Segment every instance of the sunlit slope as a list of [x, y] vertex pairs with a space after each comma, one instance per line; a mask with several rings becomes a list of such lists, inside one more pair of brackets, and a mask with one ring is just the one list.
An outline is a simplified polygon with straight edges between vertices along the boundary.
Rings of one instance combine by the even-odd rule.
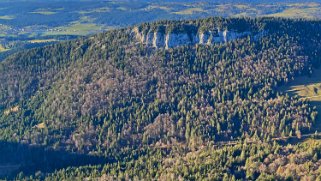
[[319, 69], [314, 70], [312, 75], [310, 76], [302, 76], [297, 78], [286, 86], [281, 88], [291, 95], [296, 95], [302, 98], [303, 99], [307, 99], [314, 102], [320, 102], [321, 104], [321, 68], [317, 68]]
[[[313, 107], [314, 105], [320, 115], [321, 111], [321, 68], [319, 68], [314, 70], [312, 74], [309, 76], [303, 76], [296, 78], [287, 85], [284, 86], [279, 89], [293, 97], [294, 96], [298, 96], [300, 99], [310, 101]], [[316, 121], [316, 125], [312, 128], [319, 131], [321, 130], [321, 117], [319, 114], [318, 116]]]

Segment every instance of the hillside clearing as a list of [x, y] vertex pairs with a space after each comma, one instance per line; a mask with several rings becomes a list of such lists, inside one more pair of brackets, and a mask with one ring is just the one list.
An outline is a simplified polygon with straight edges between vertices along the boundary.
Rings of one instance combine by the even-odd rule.
[[301, 76], [297, 78], [293, 81], [286, 85], [281, 87], [280, 90], [287, 93], [291, 96], [298, 96], [302, 99], [308, 99], [311, 103], [312, 105], [316, 107], [319, 114], [317, 121], [317, 126], [318, 130], [321, 129], [321, 115], [320, 117], [321, 109], [321, 68], [319, 68], [314, 70], [312, 75], [310, 76]]

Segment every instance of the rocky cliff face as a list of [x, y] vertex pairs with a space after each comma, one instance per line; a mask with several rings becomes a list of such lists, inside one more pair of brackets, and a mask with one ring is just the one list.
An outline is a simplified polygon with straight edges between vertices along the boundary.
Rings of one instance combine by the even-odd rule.
[[191, 36], [190, 36], [186, 33], [168, 33], [167, 35], [166, 33], [165, 44], [165, 48], [170, 48], [178, 46], [187, 45], [195, 44], [196, 40], [195, 37]]
[[166, 33], [162, 32], [155, 31], [141, 32], [136, 26], [133, 31], [137, 40], [146, 45], [152, 46], [156, 48], [166, 48], [166, 49], [184, 45], [207, 44], [209, 45], [217, 43], [223, 43], [234, 40], [238, 38], [244, 37], [252, 34], [249, 31], [243, 32], [230, 31], [226, 30], [221, 30], [218, 28], [214, 30], [210, 31], [198, 31], [197, 33], [179, 32]]

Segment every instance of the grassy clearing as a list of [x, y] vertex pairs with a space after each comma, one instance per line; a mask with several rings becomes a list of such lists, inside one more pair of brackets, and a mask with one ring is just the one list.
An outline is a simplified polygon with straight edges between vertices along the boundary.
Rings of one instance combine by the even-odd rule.
[[317, 7], [320, 6], [320, 3], [312, 2], [307, 2], [305, 3], [294, 3], [287, 5], [290, 7], [311, 7], [309, 8], [313, 7]]
[[60, 27], [53, 29], [55, 30], [49, 31], [44, 33], [43, 36], [62, 35], [77, 35], [82, 36], [87, 35], [92, 32], [97, 32], [102, 30], [102, 27], [96, 24], [92, 23], [82, 23], [76, 22], [78, 23], [74, 23], [68, 26]]
[[43, 10], [41, 11], [37, 11], [29, 12], [33, 14], [47, 15], [53, 15], [57, 13], [57, 12], [52, 11], [48, 11], [47, 9], [47, 11]]
[[2, 16], [0, 16], [0, 20], [11, 20], [15, 18], [14, 16], [6, 15]]
[[9, 34], [5, 32], [1, 32], [0, 30], [0, 37], [2, 38], [6, 38], [10, 37], [12, 38], [16, 38], [19, 36], [15, 34]]
[[100, 25], [98, 25], [94, 23], [95, 19], [89, 16], [86, 16], [84, 15], [80, 17], [78, 21], [75, 21], [66, 26], [57, 27], [48, 31], [43, 33], [42, 36], [46, 36], [65, 35], [73, 35], [84, 36], [89, 34], [98, 32], [102, 30], [103, 30], [104, 27]]
[[173, 9], [172, 8], [167, 6], [155, 5], [151, 5], [146, 8], [148, 10], [158, 9], [169, 12]]
[[127, 11], [129, 9], [125, 7], [118, 7], [115, 9], [122, 11]]
[[60, 8], [59, 8], [53, 9], [57, 11], [62, 11], [66, 9], [62, 7]]
[[28, 42], [33, 43], [45, 43], [58, 41], [55, 39], [34, 39], [36, 40], [31, 40]]
[[312, 101], [321, 101], [321, 83], [311, 83], [313, 84], [303, 85], [293, 86], [291, 90], [301, 97], [303, 97], [311, 100]]
[[76, 23], [83, 24], [90, 23], [94, 23], [95, 19], [89, 16], [81, 16], [79, 20], [77, 21], [79, 22], [73, 22]]
[[300, 17], [307, 18], [313, 18], [313, 16], [311, 16], [309, 12], [305, 9], [295, 8], [289, 8], [291, 9], [287, 9], [279, 13], [276, 13], [268, 15], [268, 16], [272, 17], [276, 17], [291, 18], [296, 18]]
[[298, 96], [302, 99], [308, 99], [314, 107], [315, 105], [319, 114], [316, 127], [319, 130], [321, 130], [321, 68], [317, 68], [319, 69], [314, 70], [313, 74], [309, 77], [307, 76], [302, 76], [297, 78], [293, 81], [286, 85], [281, 87], [280, 91], [288, 93], [291, 96]]
[[286, 9], [281, 12], [276, 13], [267, 15], [268, 16], [280, 17], [289, 18], [305, 18], [312, 19], [316, 17], [315, 15], [319, 13], [321, 11], [321, 7], [319, 3], [307, 3], [303, 4], [296, 3], [292, 4], [287, 5]]
[[246, 12], [241, 12], [243, 13], [236, 14], [231, 17], [246, 17], [251, 16]]
[[174, 13], [174, 14], [183, 15], [191, 15], [195, 13], [203, 12], [207, 12], [201, 8], [189, 8], [181, 11], [175, 12]]
[[10, 115], [9, 114], [18, 112], [20, 108], [19, 106], [15, 106], [13, 107], [8, 109], [4, 111], [5, 116], [6, 115]]
[[304, 76], [299, 77], [287, 85], [281, 88], [284, 91], [290, 94], [291, 95], [296, 95], [302, 98], [304, 98], [308, 99], [312, 101], [317, 101], [321, 103], [321, 68], [314, 70], [313, 74], [310, 77]]
[[8, 51], [8, 49], [7, 49], [0, 44], [0, 52]]
[[35, 127], [39, 129], [43, 129], [46, 128], [46, 124], [45, 123], [41, 123], [35, 126]]
[[225, 5], [218, 5], [215, 7], [215, 11], [219, 13], [221, 13], [228, 12], [230, 7], [232, 6], [228, 4]]
[[250, 7], [248, 5], [244, 4], [237, 4], [233, 6], [239, 9], [247, 9]]
[[104, 13], [109, 12], [112, 10], [108, 7], [101, 7], [103, 8], [99, 8], [90, 10], [79, 11], [78, 13], [83, 15], [87, 14], [96, 13]]

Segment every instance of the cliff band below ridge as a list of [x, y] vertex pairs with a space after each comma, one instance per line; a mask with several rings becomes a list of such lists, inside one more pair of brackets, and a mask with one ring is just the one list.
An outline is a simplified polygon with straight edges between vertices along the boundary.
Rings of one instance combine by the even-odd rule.
[[[231, 30], [230, 31], [226, 29], [222, 30], [219, 28], [212, 30], [192, 32], [185, 31], [181, 32], [163, 32], [155, 30], [149, 30], [146, 34], [146, 31], [140, 31], [138, 27], [133, 28], [133, 32], [137, 40], [143, 44], [157, 48], [163, 48], [167, 49], [179, 46], [188, 45], [204, 44], [211, 45], [217, 43], [223, 43], [235, 40], [235, 39], [253, 35], [253, 33], [249, 31], [239, 32]], [[261, 32], [255, 35], [253, 39], [258, 39], [265, 34]]]

